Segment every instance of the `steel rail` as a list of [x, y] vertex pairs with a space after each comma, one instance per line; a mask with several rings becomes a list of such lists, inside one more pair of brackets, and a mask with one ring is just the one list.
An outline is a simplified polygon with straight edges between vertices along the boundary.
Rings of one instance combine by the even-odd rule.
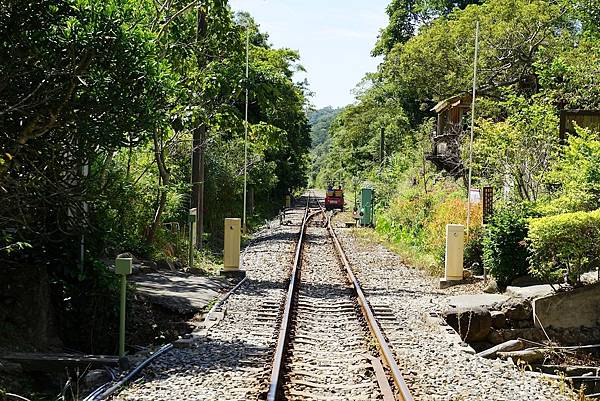
[[401, 401], [414, 401], [400, 370], [374, 315], [373, 311], [364, 294], [359, 282], [353, 272], [343, 249], [331, 224], [331, 219], [329, 216], [327, 227], [336, 249], [339, 257], [346, 270], [347, 275], [352, 283], [358, 299], [358, 302], [372, 334], [375, 338], [382, 358], [389, 369], [398, 390]]
[[[161, 347], [154, 353], [144, 360], [138, 365], [133, 368], [122, 378], [117, 383], [109, 382], [97, 388], [84, 399], [84, 401], [100, 401], [105, 399], [115, 393], [117, 390], [125, 385], [134, 378], [151, 362], [163, 354], [168, 352], [174, 349], [174, 343], [170, 343]], [[219, 300], [211, 309], [207, 314], [207, 318], [212, 313], [219, 307], [223, 305], [225, 301], [243, 285], [247, 282], [247, 277], [246, 277], [231, 289], [223, 296]], [[307, 200], [303, 223], [306, 219], [309, 208], [310, 194]]]
[[288, 287], [282, 321], [273, 362], [269, 390], [267, 394], [267, 401], [275, 401], [279, 387], [280, 379], [287, 342], [290, 330], [291, 320], [291, 313], [293, 301], [298, 280], [299, 265], [300, 265], [303, 246], [303, 242], [308, 222], [311, 218], [317, 214], [322, 213], [321, 211], [309, 213], [310, 194], [309, 194], [298, 240], [295, 251], [294, 261], [290, 278], [290, 282]]

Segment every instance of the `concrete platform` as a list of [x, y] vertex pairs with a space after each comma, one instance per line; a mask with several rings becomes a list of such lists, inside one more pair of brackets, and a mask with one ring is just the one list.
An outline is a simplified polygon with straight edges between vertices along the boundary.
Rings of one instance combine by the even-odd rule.
[[483, 307], [489, 309], [493, 309], [500, 304], [508, 300], [509, 296], [504, 295], [500, 294], [469, 294], [467, 295], [463, 295], [453, 296], [448, 298], [450, 306], [455, 307], [462, 308]]
[[464, 280], [448, 280], [444, 278], [440, 278], [439, 284], [439, 288], [441, 289], [445, 289], [454, 286], [464, 284], [467, 282]]
[[223, 278], [201, 276], [180, 272], [162, 271], [135, 275], [128, 277], [130, 282], [134, 283], [138, 292], [147, 296], [152, 303], [159, 305], [173, 312], [181, 314], [192, 314], [197, 313], [205, 309], [207, 305], [222, 293], [232, 287], [234, 283]]
[[231, 278], [242, 279], [246, 277], [246, 271], [244, 270], [235, 269], [231, 270], [222, 269], [219, 271], [219, 275], [223, 277]]
[[554, 294], [552, 286], [547, 284], [543, 285], [537, 285], [522, 287], [508, 286], [504, 294], [513, 297], [518, 297], [523, 299], [530, 300]]

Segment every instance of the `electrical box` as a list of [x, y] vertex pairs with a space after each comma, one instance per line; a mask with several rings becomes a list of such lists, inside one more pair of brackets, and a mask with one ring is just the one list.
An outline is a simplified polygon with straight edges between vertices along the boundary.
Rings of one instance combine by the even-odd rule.
[[224, 270], [235, 270], [239, 269], [240, 263], [240, 254], [241, 232], [241, 219], [237, 218], [225, 218], [224, 235]]
[[464, 225], [448, 224], [446, 227], [446, 241], [445, 264], [445, 279], [449, 281], [459, 280], [463, 280], [463, 265], [464, 243]]
[[291, 206], [291, 197], [290, 195], [286, 195], [285, 198], [285, 206], [286, 208], [290, 208]]
[[117, 258], [115, 264], [115, 272], [120, 275], [128, 275], [132, 273], [132, 258]]
[[374, 222], [374, 208], [373, 210], [374, 193], [373, 189], [369, 188], [362, 188], [361, 193], [360, 224], [362, 226], [372, 226]]

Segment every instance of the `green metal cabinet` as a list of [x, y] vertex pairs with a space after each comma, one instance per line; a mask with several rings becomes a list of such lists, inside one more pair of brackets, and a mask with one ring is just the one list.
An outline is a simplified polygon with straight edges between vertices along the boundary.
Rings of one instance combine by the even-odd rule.
[[361, 226], [372, 226], [374, 223], [374, 210], [373, 206], [374, 196], [374, 192], [372, 188], [361, 188], [361, 199], [360, 218], [360, 222]]

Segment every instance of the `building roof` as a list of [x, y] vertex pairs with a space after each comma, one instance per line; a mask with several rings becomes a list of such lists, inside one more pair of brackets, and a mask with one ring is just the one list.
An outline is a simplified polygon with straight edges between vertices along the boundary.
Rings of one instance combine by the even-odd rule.
[[438, 114], [449, 109], [460, 106], [467, 107], [471, 105], [472, 95], [468, 94], [459, 94], [461, 95], [456, 95], [449, 98], [443, 100], [436, 104], [431, 110], [436, 112]]

